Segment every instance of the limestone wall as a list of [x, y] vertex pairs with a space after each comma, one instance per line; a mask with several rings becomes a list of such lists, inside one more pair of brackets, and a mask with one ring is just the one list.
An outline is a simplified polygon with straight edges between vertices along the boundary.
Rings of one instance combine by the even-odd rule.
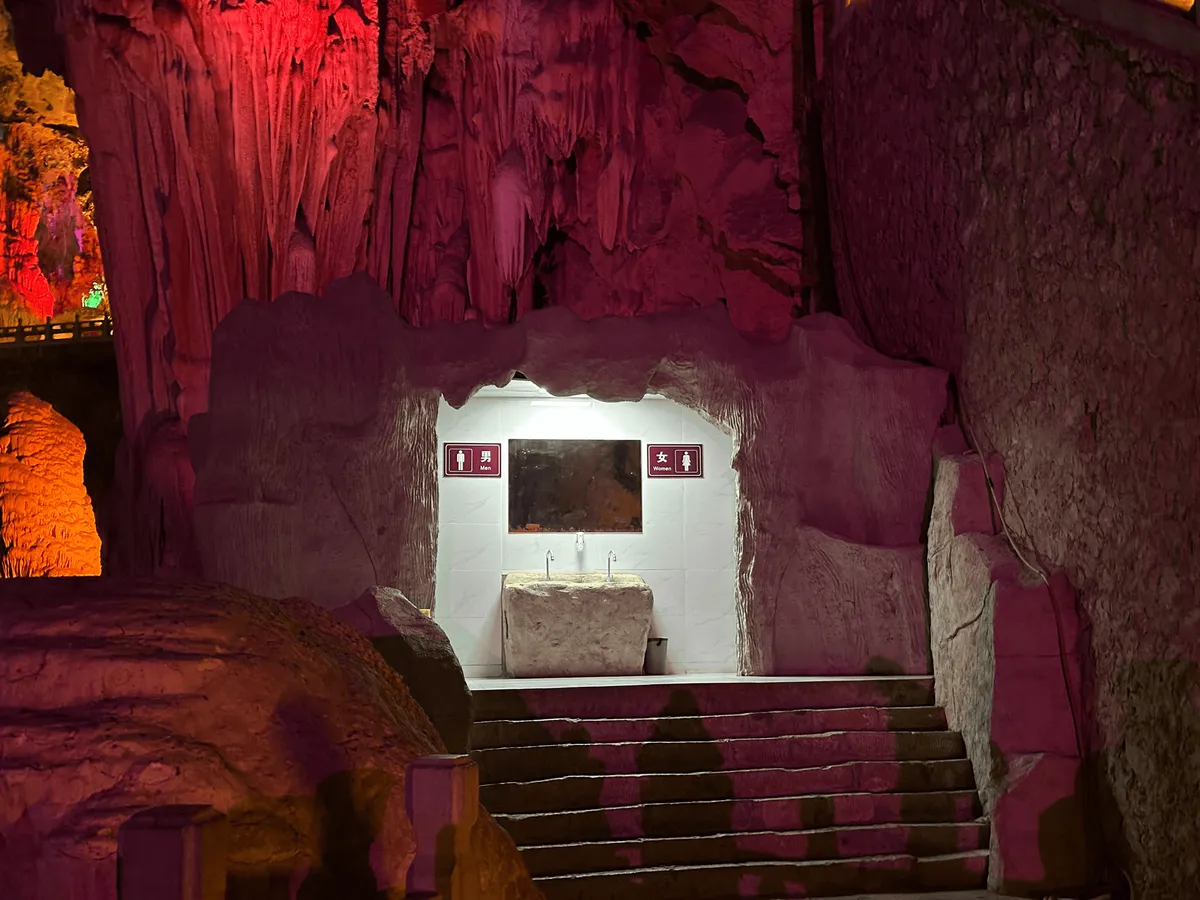
[[[832, 41], [826, 135], [841, 302], [858, 331], [889, 355], [930, 360], [955, 374], [969, 423], [980, 443], [1003, 454], [1007, 470], [1006, 519], [1042, 560], [1067, 566], [1094, 631], [1096, 741], [1110, 832], [1142, 900], [1200, 891], [1199, 825], [1194, 813], [1200, 794], [1200, 613], [1196, 605], [1196, 512], [1200, 498], [1200, 399], [1196, 351], [1200, 338], [1200, 126], [1195, 59], [1061, 15], [1052, 4], [1019, 0], [874, 0], [851, 6]], [[1144, 16], [1174, 15], [1145, 5]], [[1195, 27], [1175, 18], [1176, 30]]]

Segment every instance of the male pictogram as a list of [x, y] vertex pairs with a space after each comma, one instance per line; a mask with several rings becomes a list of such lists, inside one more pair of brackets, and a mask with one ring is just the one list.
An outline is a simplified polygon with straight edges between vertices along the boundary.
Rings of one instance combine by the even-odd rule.
[[443, 448], [443, 477], [499, 477], [501, 472], [500, 446], [495, 444], [444, 443]]

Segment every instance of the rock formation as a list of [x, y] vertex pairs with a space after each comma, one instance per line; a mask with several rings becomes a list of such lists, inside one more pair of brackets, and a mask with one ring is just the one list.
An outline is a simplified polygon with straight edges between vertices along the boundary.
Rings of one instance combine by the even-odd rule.
[[[804, 316], [781, 343], [763, 347], [738, 334], [724, 309], [584, 321], [569, 309], [539, 309], [505, 330], [469, 323], [414, 329], [396, 317], [386, 294], [363, 275], [333, 284], [323, 297], [290, 293], [269, 304], [246, 302], [227, 317], [216, 332], [210, 410], [192, 420], [188, 443], [195, 468], [196, 541], [205, 576], [276, 597], [303, 595], [331, 609], [354, 601], [371, 584], [391, 584], [422, 607], [432, 605], [436, 550], [438, 451], [435, 432], [439, 393], [458, 406], [483, 384], [506, 383], [517, 370], [555, 394], [590, 393], [600, 399], [627, 400], [658, 392], [691, 407], [736, 436], [744, 667], [754, 673], [778, 673], [782, 663], [811, 672], [929, 671], [923, 593], [913, 588], [930, 475], [932, 441], [946, 401], [944, 372], [886, 359], [862, 344], [841, 320], [826, 315]], [[776, 660], [776, 624], [797, 621], [826, 634], [826, 645], [800, 648]], [[813, 571], [813, 532], [797, 531], [797, 524], [820, 532], [828, 553]], [[855, 584], [859, 616], [844, 615], [845, 583]], [[871, 559], [869, 579], [858, 573], [862, 557]], [[878, 628], [872, 618], [889, 616], [889, 628]]]
[[102, 295], [104, 282], [87, 176], [87, 149], [78, 133], [73, 96], [60, 75], [49, 72], [36, 76], [26, 71], [18, 58], [9, 15], [0, 2], [0, 320], [5, 324], [21, 321], [38, 323], [51, 316], [80, 309], [88, 295]]
[[[414, 758], [443, 751], [439, 737], [402, 682], [361, 637], [323, 611], [297, 600], [282, 604], [227, 588], [89, 579], [31, 579], [9, 582], [0, 596], [0, 706], [8, 712], [0, 726], [0, 863], [6, 896], [116, 900], [116, 834], [120, 824], [140, 808], [174, 804], [211, 805], [228, 816], [232, 826], [230, 885], [247, 889], [272, 879], [313, 900], [382, 896], [377, 891], [404, 891], [405, 875], [414, 850], [412, 826], [405, 811], [405, 766]], [[507, 836], [482, 812], [470, 841], [482, 897], [533, 900], [539, 897]]]
[[43, 401], [27, 393], [17, 393], [0, 401], [5, 416], [0, 422], [0, 578], [42, 576], [99, 575], [101, 566], [101, 546], [92, 505], [83, 481], [83, 463], [86, 447], [80, 430]]

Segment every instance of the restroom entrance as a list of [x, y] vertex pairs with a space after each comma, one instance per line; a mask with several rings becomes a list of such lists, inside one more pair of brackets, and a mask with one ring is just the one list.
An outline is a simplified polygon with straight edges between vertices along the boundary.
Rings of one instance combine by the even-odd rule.
[[[732, 437], [690, 409], [656, 393], [632, 402], [606, 402], [584, 395], [557, 397], [519, 375], [504, 387], [484, 386], [457, 410], [442, 399], [436, 424], [442, 464], [438, 479], [438, 532], [434, 616], [448, 636], [468, 678], [496, 678], [505, 675], [502, 582], [510, 575], [510, 596], [519, 577], [541, 595], [550, 584], [563, 585], [562, 610], [579, 601], [555, 638], [554, 623], [541, 622], [531, 639], [599, 648], [619, 671], [588, 670], [595, 675], [628, 674], [631, 634], [636, 634], [641, 595], [623, 589], [607, 597], [605, 588], [644, 582], [650, 596], [649, 638], [666, 638], [666, 673], [735, 673], [738, 668], [736, 501]], [[581, 600], [580, 592], [591, 590], [598, 601]], [[508, 634], [510, 654], [520, 636]]]
[[[737, 648], [737, 671], [747, 675], [857, 675], [883, 671], [920, 675], [930, 671], [923, 537], [932, 445], [946, 403], [945, 373], [885, 359], [864, 346], [841, 320], [811, 315], [797, 321], [787, 341], [752, 345], [737, 333], [721, 308], [583, 321], [561, 310], [540, 310], [508, 328], [489, 329], [470, 323], [435, 329], [410, 329], [370, 283], [353, 282], [328, 296], [231, 317], [227, 340], [215, 344], [211, 407], [188, 438], [195, 471], [194, 537], [206, 577], [277, 597], [305, 596], [330, 609], [353, 601], [372, 585], [393, 586], [444, 623], [471, 674], [499, 671], [499, 580], [507, 569], [544, 570], [549, 552], [558, 571], [601, 572], [611, 551], [618, 569], [644, 573], [655, 594], [654, 615], [673, 651], [668, 669], [732, 669], [731, 650]], [[508, 525], [509, 439], [574, 440], [590, 438], [703, 446], [704, 477], [655, 477], [642, 457], [642, 534], [586, 534], [578, 551], [574, 534], [512, 533]], [[501, 471], [448, 479], [443, 443], [490, 444]], [[515, 371], [525, 373], [535, 385], [509, 385]]]

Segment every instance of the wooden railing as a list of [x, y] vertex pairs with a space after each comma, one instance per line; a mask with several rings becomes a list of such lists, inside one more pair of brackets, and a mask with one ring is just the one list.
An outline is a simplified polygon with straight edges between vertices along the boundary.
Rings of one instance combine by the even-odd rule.
[[[166, 806], [139, 811], [123, 824], [118, 832], [118, 900], [225, 900], [228, 875], [230, 825], [224, 814], [207, 806]], [[476, 764], [467, 756], [440, 755], [418, 758], [407, 767], [405, 804], [417, 850], [405, 878], [406, 896], [412, 900], [487, 900], [479, 896], [479, 873], [469, 852], [469, 835], [479, 813], [479, 778]]]
[[107, 316], [101, 319], [83, 319], [77, 315], [73, 321], [55, 323], [48, 319], [43, 325], [22, 325], [0, 328], [0, 349], [9, 349], [26, 346], [54, 342], [98, 341], [111, 341], [113, 333], [112, 320]]

